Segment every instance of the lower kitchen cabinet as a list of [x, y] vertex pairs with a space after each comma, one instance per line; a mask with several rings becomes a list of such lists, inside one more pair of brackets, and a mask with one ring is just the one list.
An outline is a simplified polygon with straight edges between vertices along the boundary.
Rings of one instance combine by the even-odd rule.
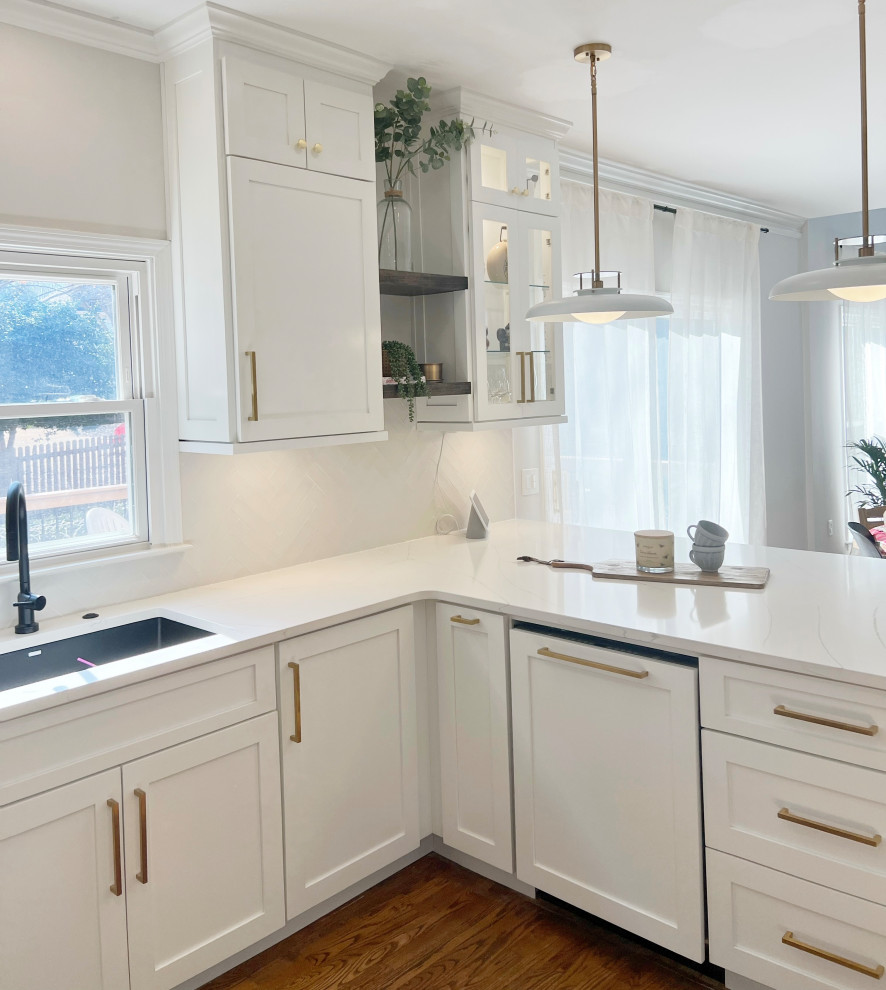
[[448, 845], [508, 872], [513, 872], [513, 858], [505, 621], [502, 616], [439, 603], [436, 608], [437, 661], [443, 840]]
[[417, 848], [420, 842], [414, 633], [411, 607], [405, 607], [285, 641], [279, 645], [283, 788], [288, 918], [292, 918]]
[[74, 990], [119, 990], [128, 986], [127, 921], [123, 886], [115, 887], [115, 821], [120, 836], [121, 780], [119, 767], [0, 809], [0, 985], [6, 990]]
[[123, 766], [126, 882], [132, 990], [166, 990], [269, 935], [284, 925], [283, 871], [277, 718], [271, 713], [174, 747]]
[[523, 881], [690, 959], [704, 960], [704, 915], [696, 669], [692, 666], [556, 638], [539, 631], [516, 630], [511, 633], [511, 667], [517, 876]]

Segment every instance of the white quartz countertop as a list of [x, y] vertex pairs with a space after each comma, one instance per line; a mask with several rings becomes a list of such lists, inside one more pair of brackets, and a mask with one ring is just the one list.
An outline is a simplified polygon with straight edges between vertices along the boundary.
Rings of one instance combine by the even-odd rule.
[[[727, 547], [726, 564], [768, 565], [772, 575], [764, 591], [599, 579], [584, 571], [564, 571], [515, 560], [523, 554], [591, 563], [634, 556], [632, 534], [514, 520], [493, 524], [488, 541], [466, 541], [463, 534], [436, 536], [315, 562], [100, 610], [99, 619], [83, 620], [79, 615], [50, 620], [34, 636], [14, 636], [10, 626], [0, 634], [0, 664], [2, 653], [150, 615], [165, 615], [212, 630], [212, 637], [0, 693], [0, 722], [150, 677], [422, 599], [441, 600], [546, 624], [701, 656], [710, 655], [886, 689], [886, 560], [734, 545]], [[677, 540], [677, 560], [687, 559], [689, 540]]]

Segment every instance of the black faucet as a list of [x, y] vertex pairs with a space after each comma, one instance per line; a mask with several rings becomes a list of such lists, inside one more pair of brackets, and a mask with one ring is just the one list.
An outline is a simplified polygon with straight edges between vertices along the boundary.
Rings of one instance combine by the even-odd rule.
[[27, 513], [23, 484], [16, 481], [9, 486], [6, 498], [6, 539], [7, 561], [19, 561], [19, 578], [20, 586], [17, 600], [13, 604], [19, 611], [19, 620], [15, 627], [15, 633], [24, 634], [37, 632], [40, 626], [35, 620], [35, 612], [43, 609], [46, 604], [46, 597], [31, 594], [29, 566]]

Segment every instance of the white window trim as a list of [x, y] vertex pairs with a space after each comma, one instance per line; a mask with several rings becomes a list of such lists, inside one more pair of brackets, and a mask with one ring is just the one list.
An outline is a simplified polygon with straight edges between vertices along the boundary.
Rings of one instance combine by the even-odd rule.
[[[140, 365], [143, 384], [148, 536], [148, 541], [126, 546], [129, 551], [150, 550], [182, 544], [182, 530], [176, 375], [174, 362], [175, 342], [172, 302], [171, 244], [163, 240], [71, 231], [0, 225], [0, 251], [35, 256], [35, 264], [50, 264], [59, 257], [93, 259], [104, 267], [133, 271], [138, 285], [134, 297], [137, 309], [131, 324], [139, 329], [133, 335], [134, 365]], [[74, 563], [81, 559], [96, 560], [97, 552], [94, 547], [75, 552], [39, 554], [44, 562]], [[122, 547], [105, 547], [108, 558], [119, 557]], [[4, 563], [0, 567], [0, 578], [18, 566]]]

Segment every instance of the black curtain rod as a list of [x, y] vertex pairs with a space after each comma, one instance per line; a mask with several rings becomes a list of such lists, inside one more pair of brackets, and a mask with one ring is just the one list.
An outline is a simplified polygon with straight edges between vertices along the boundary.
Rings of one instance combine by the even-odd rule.
[[[661, 212], [673, 214], [677, 214], [677, 209], [675, 208], [657, 204], [654, 204], [654, 209]], [[761, 227], [760, 230], [763, 233], [770, 233], [769, 228]]]

